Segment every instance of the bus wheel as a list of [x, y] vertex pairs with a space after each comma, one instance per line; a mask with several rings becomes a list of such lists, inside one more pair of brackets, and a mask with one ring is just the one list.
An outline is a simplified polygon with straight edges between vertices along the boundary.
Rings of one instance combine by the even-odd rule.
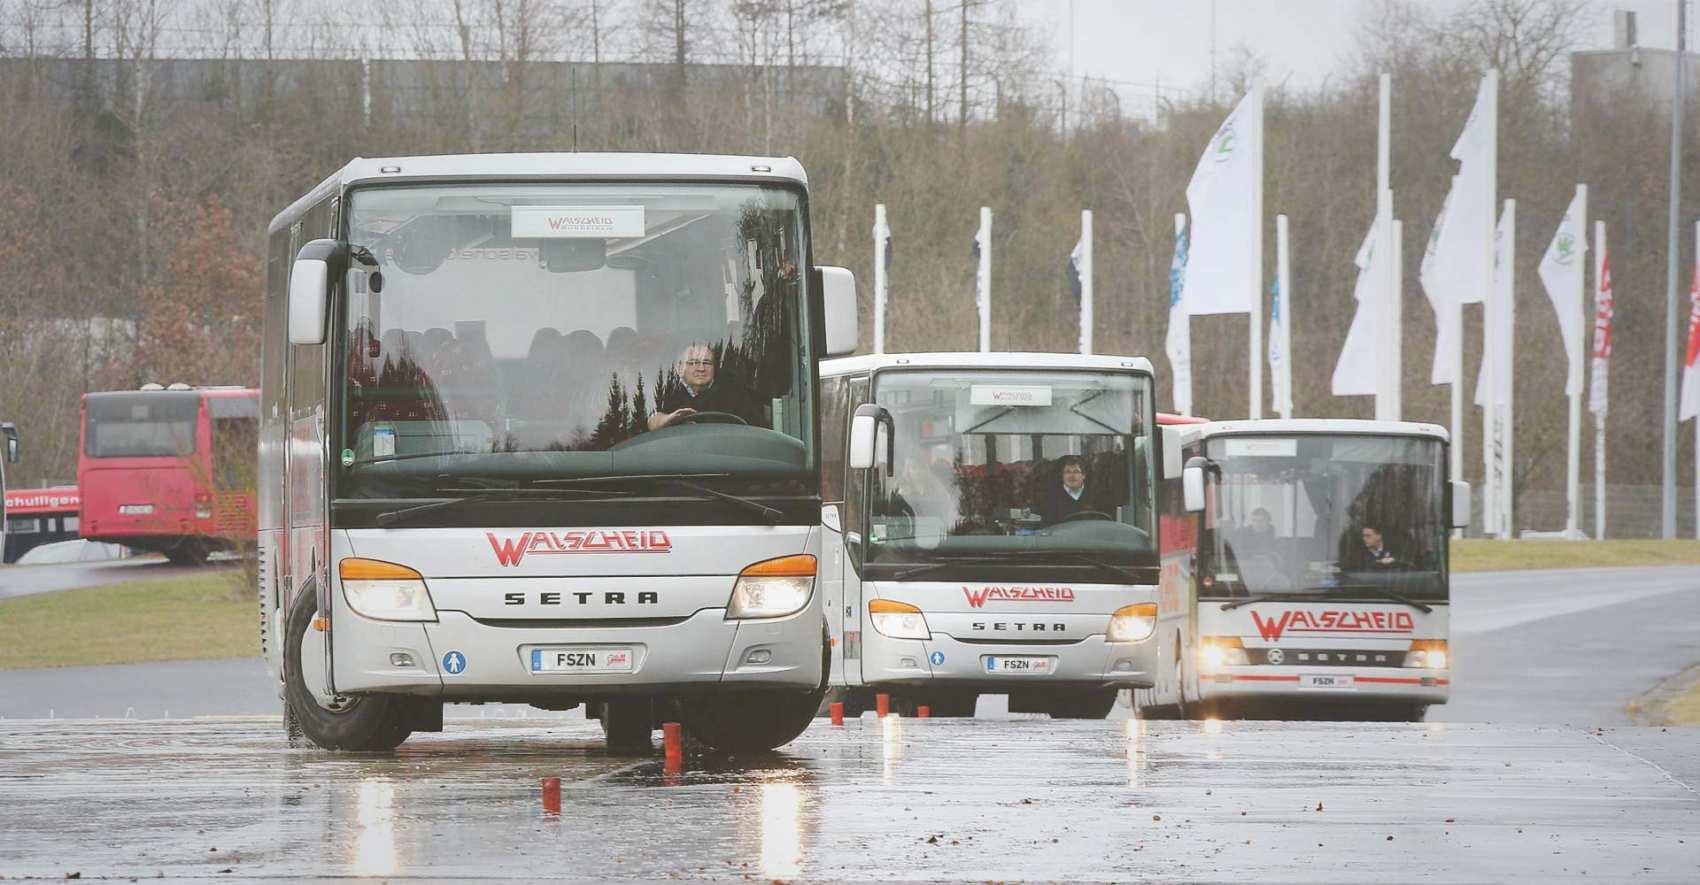
[[1070, 695], [1051, 702], [1048, 711], [1053, 719], [1105, 719], [1116, 704], [1117, 692], [1113, 688], [1099, 691]]
[[601, 704], [599, 717], [604, 734], [607, 751], [612, 755], [633, 756], [647, 755], [653, 752], [652, 734], [654, 725], [653, 701], [650, 697], [611, 698]]
[[192, 565], [204, 565], [211, 551], [203, 544], [193, 541], [185, 541], [165, 552], [165, 556], [170, 563], [181, 566]]
[[680, 717], [688, 736], [715, 751], [728, 754], [749, 754], [769, 752], [794, 740], [809, 726], [823, 696], [821, 692], [746, 691], [733, 693], [727, 692], [682, 698], [678, 702]]
[[321, 748], [335, 750], [388, 751], [399, 745], [410, 735], [412, 722], [406, 698], [377, 695], [336, 698], [329, 707], [321, 704], [311, 689], [307, 687], [303, 673], [303, 642], [317, 612], [317, 592], [309, 583], [298, 593], [287, 620], [284, 651], [286, 727], [298, 726], [302, 735]]
[[929, 716], [934, 717], [963, 718], [974, 718], [979, 694], [972, 692], [958, 692], [936, 692], [926, 696], [926, 702], [929, 706]]

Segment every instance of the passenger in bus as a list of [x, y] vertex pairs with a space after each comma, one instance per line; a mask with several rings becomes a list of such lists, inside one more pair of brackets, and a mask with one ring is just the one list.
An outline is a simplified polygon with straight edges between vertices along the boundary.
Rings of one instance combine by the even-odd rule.
[[751, 426], [768, 426], [765, 411], [733, 376], [718, 374], [716, 356], [711, 346], [699, 340], [686, 345], [674, 367], [673, 375], [657, 394], [657, 410], [648, 419], [649, 430], [658, 430], [697, 413], [719, 413], [732, 415]]
[[1089, 483], [1084, 459], [1075, 455], [1065, 455], [1058, 459], [1060, 483], [1045, 486], [1035, 510], [1045, 524], [1058, 524], [1076, 514], [1088, 512], [1108, 514], [1095, 486]]

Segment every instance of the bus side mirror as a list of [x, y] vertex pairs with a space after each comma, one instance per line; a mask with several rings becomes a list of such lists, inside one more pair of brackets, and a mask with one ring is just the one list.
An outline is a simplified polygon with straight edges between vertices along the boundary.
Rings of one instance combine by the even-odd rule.
[[10, 463], [17, 463], [20, 458], [20, 448], [18, 435], [15, 426], [10, 423], [0, 424], [0, 434], [4, 434], [4, 452], [5, 460]]
[[[894, 434], [890, 430], [892, 420], [889, 411], [875, 404], [863, 404], [857, 408], [852, 419], [848, 457], [850, 469], [870, 469], [876, 466], [882, 442], [885, 449], [884, 465], [889, 476], [893, 459]], [[886, 431], [882, 436], [881, 429]]]
[[329, 283], [332, 278], [333, 266], [345, 264], [346, 246], [330, 239], [312, 240], [302, 247], [293, 263], [289, 279], [288, 304], [288, 336], [290, 345], [323, 345], [326, 336], [325, 325], [329, 295]]
[[844, 356], [854, 353], [858, 345], [858, 324], [856, 293], [854, 275], [850, 270], [839, 267], [818, 267], [818, 280], [822, 288], [822, 300], [824, 312], [826, 355], [830, 357]]
[[1451, 484], [1451, 528], [1460, 529], [1466, 528], [1470, 525], [1472, 508], [1471, 493], [1471, 486], [1467, 481], [1453, 480]]
[[1185, 511], [1194, 513], [1201, 512], [1205, 509], [1205, 462], [1203, 458], [1195, 457], [1187, 462], [1182, 472], [1183, 501]]

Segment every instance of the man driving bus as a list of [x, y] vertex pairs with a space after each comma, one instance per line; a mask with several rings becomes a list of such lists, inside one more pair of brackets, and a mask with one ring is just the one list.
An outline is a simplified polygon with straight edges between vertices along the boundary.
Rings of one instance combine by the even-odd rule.
[[1100, 497], [1089, 484], [1084, 459], [1075, 455], [1063, 455], [1058, 461], [1061, 482], [1057, 485], [1046, 487], [1035, 510], [1046, 524], [1056, 524], [1064, 521], [1072, 515], [1084, 512], [1105, 512], [1105, 506], [1098, 501]]
[[676, 383], [664, 384], [657, 395], [657, 409], [648, 419], [649, 430], [657, 430], [698, 414], [715, 413], [735, 416], [741, 422], [754, 426], [766, 426], [768, 422], [760, 404], [730, 376], [718, 377], [716, 357], [712, 346], [700, 340], [687, 344], [674, 367]]

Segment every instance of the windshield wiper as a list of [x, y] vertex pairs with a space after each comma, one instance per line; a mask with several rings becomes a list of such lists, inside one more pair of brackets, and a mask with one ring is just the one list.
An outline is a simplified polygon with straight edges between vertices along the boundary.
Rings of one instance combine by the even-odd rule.
[[439, 457], [451, 455], [471, 455], [492, 454], [485, 452], [475, 452], [463, 450], [448, 450], [442, 451], [420, 452], [369, 457], [355, 459], [344, 466], [351, 467], [383, 462], [404, 461], [432, 457]]
[[1270, 601], [1311, 600], [1328, 595], [1322, 592], [1303, 591], [1291, 593], [1266, 593], [1249, 596], [1245, 598], [1221, 604], [1220, 610], [1225, 611], [1233, 610], [1251, 604]]
[[699, 479], [722, 479], [732, 475], [727, 473], [680, 473], [676, 474], [643, 474], [535, 480], [534, 485], [563, 486], [591, 486], [611, 484], [655, 483], [676, 486], [694, 491], [701, 495], [736, 505], [759, 515], [770, 525], [777, 525], [784, 517], [783, 511], [769, 506], [751, 498], [739, 496], [716, 489], [695, 481]]
[[1432, 607], [1403, 595], [1384, 588], [1364, 585], [1350, 585], [1339, 587], [1331, 588], [1324, 594], [1329, 596], [1342, 595], [1350, 593], [1366, 593], [1376, 595], [1412, 607], [1425, 614], [1432, 613]]
[[967, 556], [951, 556], [940, 560], [907, 568], [893, 573], [891, 580], [900, 581], [912, 576], [977, 561], [983, 561], [981, 557]]
[[1075, 560], [1124, 577], [1133, 583], [1145, 583], [1145, 578], [1132, 570], [1097, 558], [1087, 554], [1064, 551], [1057, 551], [1057, 553]]
[[606, 500], [626, 496], [625, 493], [614, 492], [598, 493], [574, 490], [547, 490], [516, 488], [481, 488], [469, 489], [445, 488], [438, 490], [444, 492], [470, 492], [462, 497], [441, 499], [381, 513], [374, 519], [380, 527], [386, 527], [411, 517], [467, 504], [501, 501], [559, 501]]

